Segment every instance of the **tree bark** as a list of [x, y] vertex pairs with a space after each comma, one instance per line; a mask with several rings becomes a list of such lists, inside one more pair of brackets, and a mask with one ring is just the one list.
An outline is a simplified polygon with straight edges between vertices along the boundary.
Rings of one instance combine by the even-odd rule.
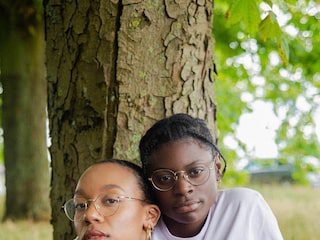
[[52, 221], [54, 228], [54, 239], [69, 239], [75, 233], [64, 214], [58, 210], [65, 200], [71, 197], [79, 176], [87, 166], [100, 159], [111, 157], [138, 160], [138, 143], [142, 134], [157, 120], [174, 113], [183, 112], [206, 119], [215, 136], [215, 110], [213, 88], [213, 81], [211, 77], [212, 59], [211, 25], [212, 15], [212, 1], [204, 0], [183, 0], [177, 1], [161, 0], [137, 0], [79, 1], [78, 3], [50, 0], [44, 3], [45, 7], [47, 50], [48, 91], [49, 97], [48, 107], [52, 142], [51, 151], [53, 175], [52, 179], [51, 202], [53, 210]]
[[5, 219], [22, 219], [45, 220], [50, 219], [49, 188], [49, 164], [47, 156], [46, 135], [46, 103], [47, 99], [44, 58], [44, 40], [43, 25], [41, 21], [41, 7], [34, 5], [26, 5], [17, 1], [12, 3], [15, 6], [4, 6], [1, 1], [2, 14], [0, 18], [1, 30], [1, 44], [0, 48], [1, 54], [1, 81], [3, 88], [3, 101], [2, 114], [4, 134], [4, 149], [6, 192]]

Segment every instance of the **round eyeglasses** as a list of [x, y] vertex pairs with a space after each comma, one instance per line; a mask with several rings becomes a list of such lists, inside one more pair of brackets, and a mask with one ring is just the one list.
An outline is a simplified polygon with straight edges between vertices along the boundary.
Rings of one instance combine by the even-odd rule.
[[191, 184], [195, 186], [198, 186], [204, 184], [209, 178], [210, 174], [210, 170], [214, 169], [214, 166], [207, 166], [213, 163], [215, 162], [213, 161], [209, 161], [211, 162], [200, 164], [200, 163], [190, 166], [187, 170], [179, 171], [174, 171], [170, 169], [159, 169], [153, 172], [151, 176], [151, 177], [147, 179], [151, 182], [154, 188], [160, 191], [167, 191], [172, 190], [174, 186], [180, 175], [182, 175], [185, 180]]
[[136, 200], [144, 202], [145, 200], [140, 199], [132, 197], [125, 196], [121, 196], [114, 194], [107, 193], [109, 194], [104, 194], [100, 195], [95, 199], [87, 199], [80, 197], [75, 197], [67, 201], [62, 207], [67, 217], [72, 221], [83, 221], [84, 219], [86, 210], [89, 208], [89, 202], [93, 203], [96, 210], [99, 214], [105, 217], [115, 214], [119, 207], [120, 203], [124, 200]]

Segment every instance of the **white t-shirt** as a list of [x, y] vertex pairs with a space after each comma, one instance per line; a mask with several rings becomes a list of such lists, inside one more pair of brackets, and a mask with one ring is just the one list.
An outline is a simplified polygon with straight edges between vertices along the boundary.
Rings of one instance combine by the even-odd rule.
[[211, 208], [205, 223], [200, 232], [195, 236], [186, 238], [176, 237], [171, 234], [161, 218], [158, 223], [153, 234], [152, 240], [282, 240], [283, 238], [279, 229], [277, 221], [270, 208], [261, 195], [261, 194], [253, 190], [245, 188], [231, 188], [233, 189], [219, 191], [216, 204]]

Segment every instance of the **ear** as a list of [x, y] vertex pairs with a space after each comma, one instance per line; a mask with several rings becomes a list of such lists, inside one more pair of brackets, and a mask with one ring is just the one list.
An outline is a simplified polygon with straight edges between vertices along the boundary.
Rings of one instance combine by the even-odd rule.
[[222, 166], [222, 164], [220, 158], [217, 158], [215, 161], [215, 166], [218, 171], [220, 171]]
[[145, 229], [152, 227], [152, 229], [154, 228], [157, 223], [159, 219], [161, 214], [160, 210], [158, 206], [154, 204], [148, 204], [144, 207], [146, 207], [146, 217], [143, 226], [144, 230]]
[[217, 181], [220, 181], [222, 177], [222, 169], [221, 171], [222, 165], [221, 158], [219, 157], [215, 157], [214, 162], [215, 162], [215, 166], [216, 176]]

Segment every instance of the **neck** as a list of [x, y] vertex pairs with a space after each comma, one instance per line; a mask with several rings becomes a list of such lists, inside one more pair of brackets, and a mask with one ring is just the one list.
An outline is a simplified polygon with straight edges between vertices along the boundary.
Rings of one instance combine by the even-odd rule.
[[178, 237], [186, 238], [187, 237], [192, 237], [198, 234], [201, 230], [204, 224], [205, 224], [206, 218], [201, 220], [201, 221], [189, 223], [180, 223], [164, 215], [163, 214], [163, 219], [170, 233], [175, 236]]

